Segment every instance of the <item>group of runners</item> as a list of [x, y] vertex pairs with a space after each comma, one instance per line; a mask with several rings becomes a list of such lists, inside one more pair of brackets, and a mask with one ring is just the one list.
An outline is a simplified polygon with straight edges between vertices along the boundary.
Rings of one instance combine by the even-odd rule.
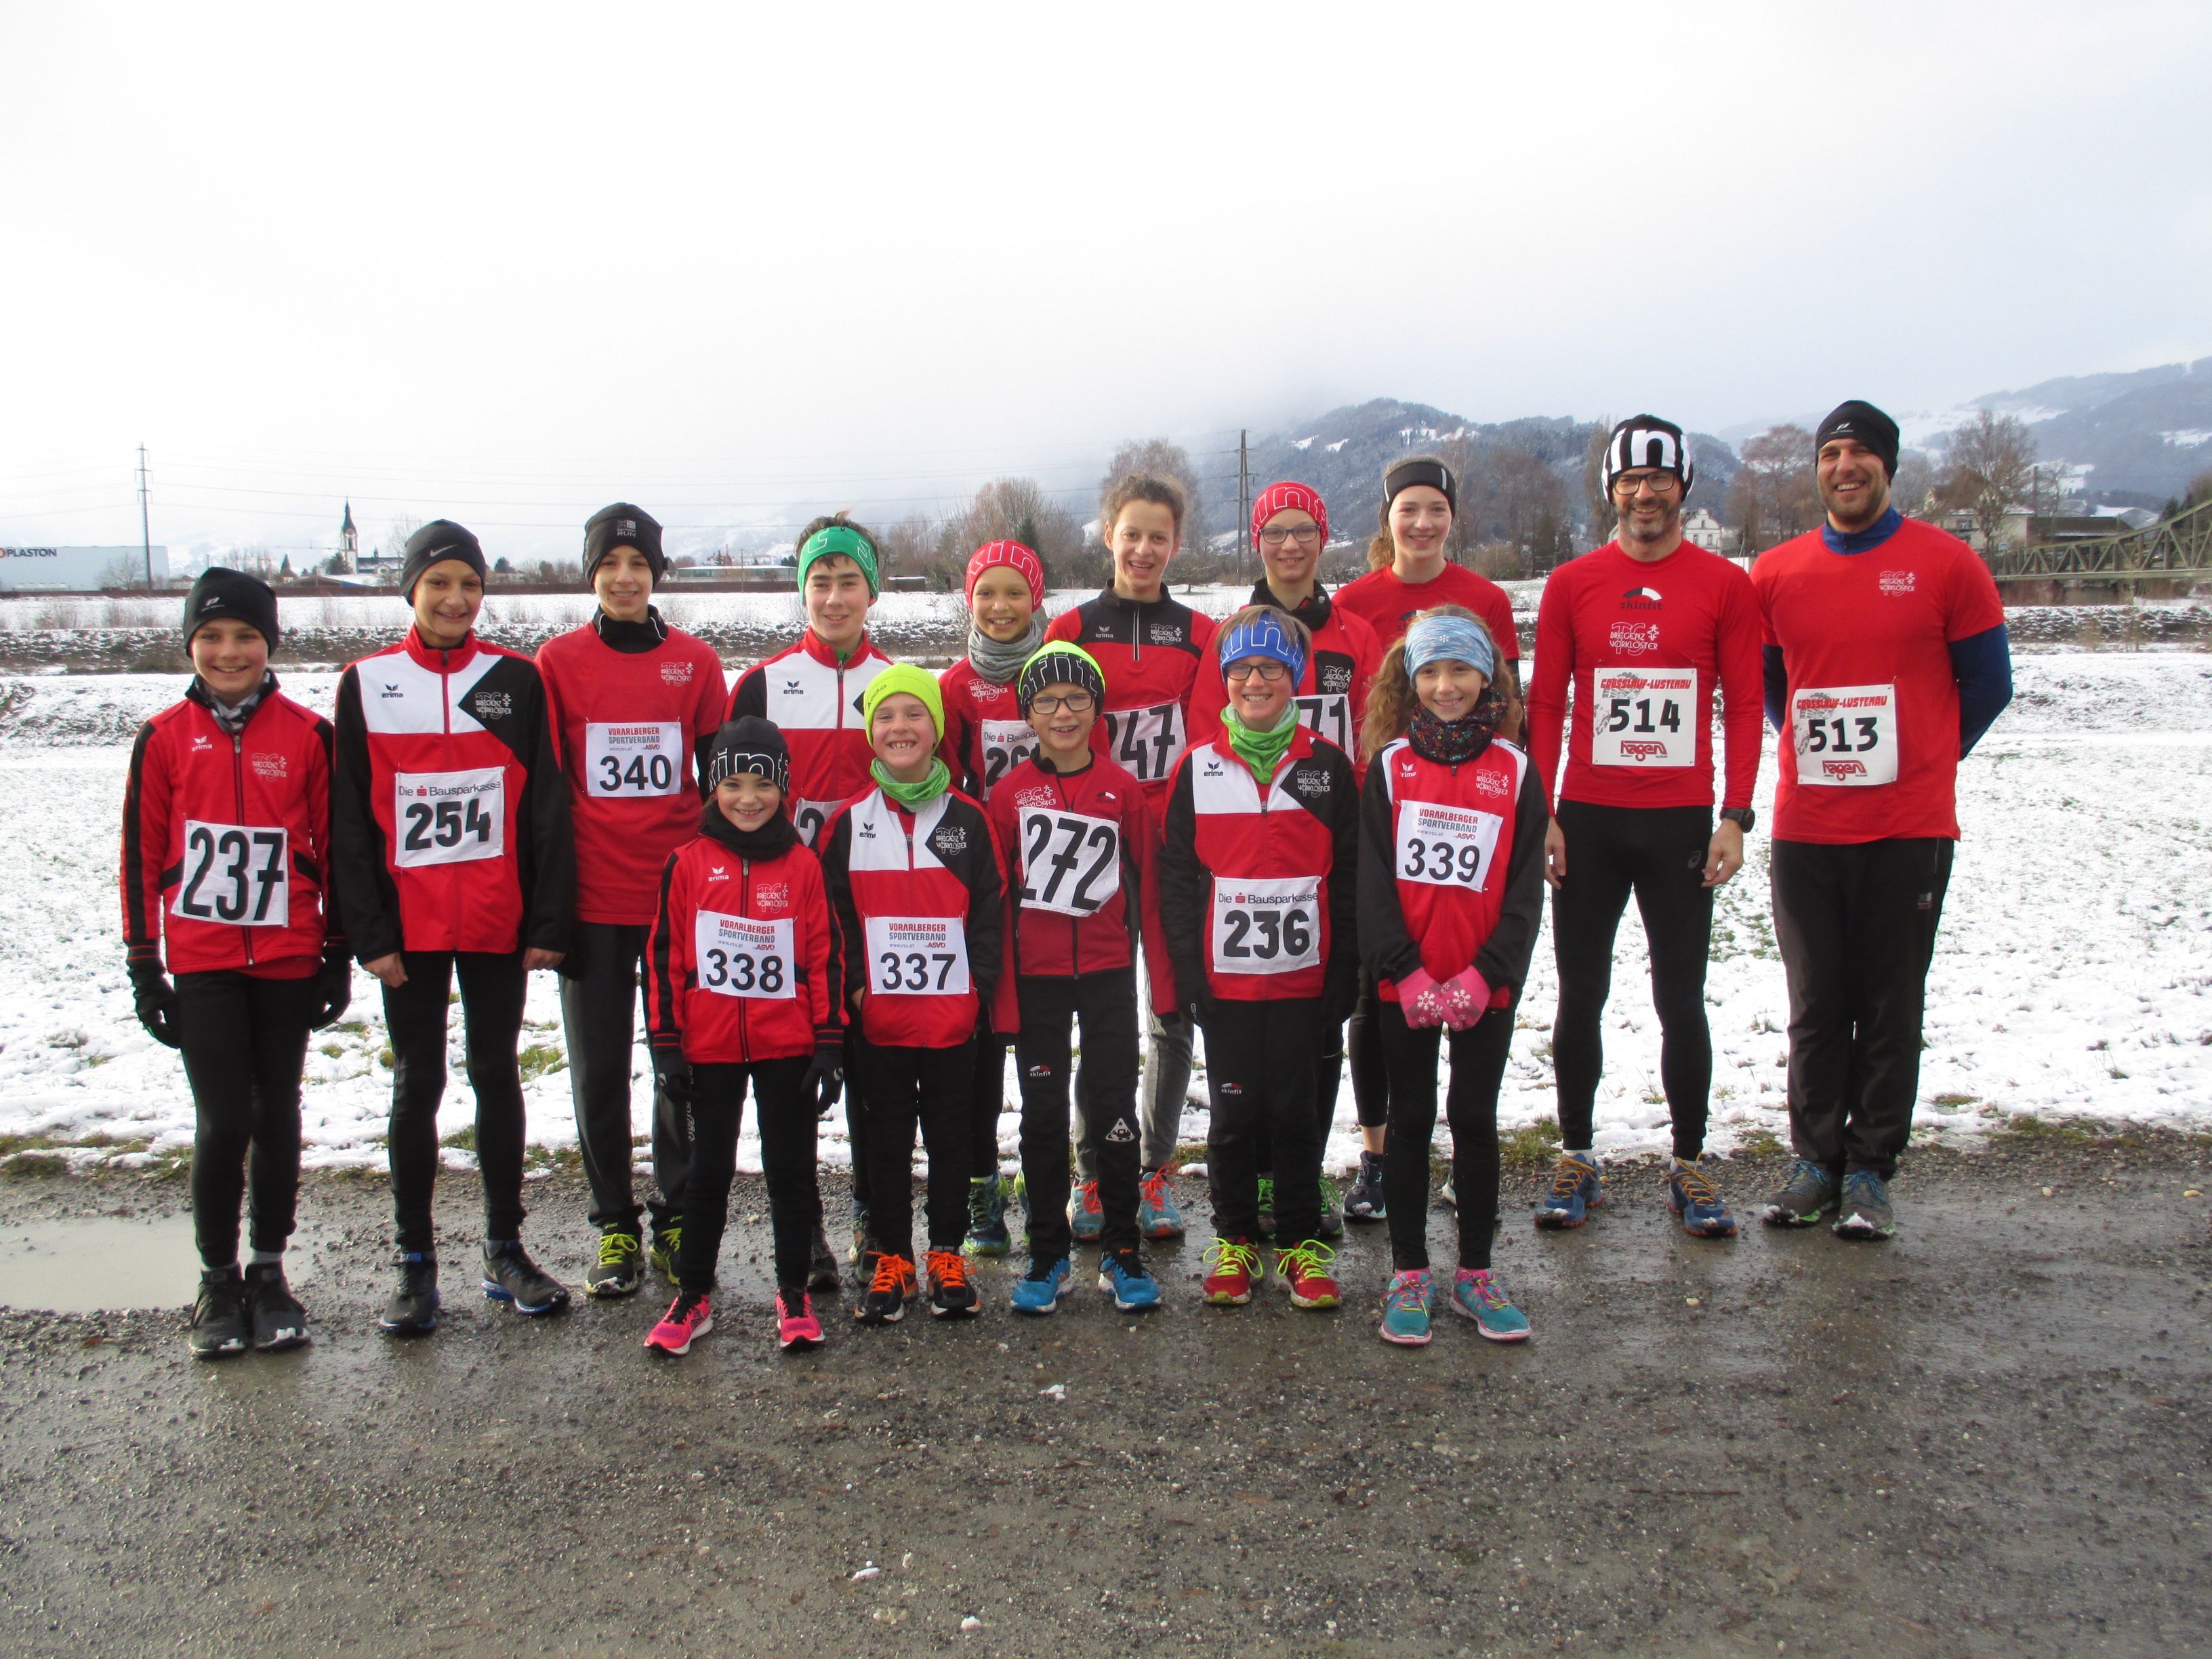
[[[1144, 1253], [1185, 1227], [1173, 1182], [1196, 1034], [1203, 1034], [1210, 1125], [1205, 1301], [1246, 1304], [1270, 1276], [1304, 1310], [1338, 1306], [1331, 1269], [1346, 1220], [1387, 1227], [1380, 1335], [1417, 1346], [1442, 1302], [1500, 1342], [1530, 1328], [1491, 1264], [1498, 1213], [1497, 1102], [1549, 884], [1559, 989], [1552, 1035], [1563, 1153], [1534, 1215], [1542, 1228], [1578, 1227], [1607, 1194], [1595, 1146], [1601, 1026], [1620, 917], [1632, 896], [1648, 943], [1671, 1122], [1668, 1201], [1681, 1226], [1702, 1238], [1739, 1228], [1704, 1152], [1712, 1053], [1703, 1004], [1716, 890], [1741, 868], [1753, 816], [1763, 714], [1783, 736], [1771, 863], [1775, 932], [1790, 988], [1789, 1103], [1796, 1162], [1761, 1217], [1856, 1239], [1895, 1228], [1887, 1186], [1907, 1140], [1917, 1083], [1923, 992], [1957, 834], [1954, 779], [2011, 691], [2003, 612], [1984, 563], [1962, 542], [1901, 516], [1888, 499], [1899, 434], [1881, 411], [1850, 401], [1814, 436], [1823, 526], [1763, 553], [1749, 573], [1686, 540], [1680, 526], [1694, 460], [1684, 433], [1652, 416], [1610, 434], [1602, 471], [1619, 531], [1547, 580], [1524, 689], [1510, 603], [1448, 556], [1458, 483], [1443, 460], [1395, 462], [1386, 475], [1369, 574], [1331, 592], [1318, 577], [1330, 524], [1320, 495], [1284, 481], [1262, 491], [1249, 533], [1266, 571], [1224, 622], [1168, 591], [1186, 512], [1173, 482], [1137, 476], [1105, 495], [1111, 585], [1048, 623], [1037, 556], [1012, 541], [977, 548], [966, 572], [967, 653], [939, 676], [891, 659], [868, 633], [879, 587], [873, 538], [842, 514], [811, 524], [796, 542], [805, 628], [731, 685], [708, 646], [668, 624], [651, 602], [667, 571], [660, 526], [618, 502], [584, 527], [583, 578], [599, 600], [532, 658], [481, 640], [486, 562], [467, 530], [426, 524], [408, 542], [401, 586], [414, 615], [405, 636], [348, 668], [328, 722], [286, 697], [267, 667], [281, 637], [274, 593], [234, 571], [211, 568], [193, 586], [183, 631], [195, 676], [179, 702], [141, 729], [130, 764], [120, 884], [129, 974], [146, 1029], [180, 1051], [198, 1110], [191, 1182], [203, 1266], [188, 1343], [206, 1357], [304, 1340], [307, 1320], [286, 1283], [310, 1031], [344, 1015], [356, 961], [380, 985], [394, 1075], [389, 1144], [397, 1281], [380, 1324], [395, 1336], [434, 1329], [441, 1307], [432, 1200], [456, 988], [482, 1179], [487, 1297], [541, 1316], [570, 1293], [523, 1248], [524, 1103], [517, 1064], [526, 985], [557, 975], [595, 1249], [584, 1288], [629, 1296], [655, 1271], [675, 1294], [647, 1346], [680, 1355], [713, 1322], [717, 1265], [749, 1092], [774, 1236], [776, 1340], [787, 1350], [823, 1340], [814, 1297], [848, 1287], [861, 1323], [981, 1310], [970, 1258], [1007, 1254], [1013, 1203], [1026, 1217], [1027, 1271], [1011, 1283], [1016, 1312], [1047, 1316], [1073, 1287], [1079, 1249], [1095, 1245], [1098, 1288], [1124, 1311], [1159, 1306]], [[854, 1177], [849, 1287], [823, 1221], [817, 1126], [842, 1101]], [[1428, 1254], [1431, 1144], [1447, 1050], [1457, 1261], [1438, 1273]], [[632, 1175], [632, 1075], [641, 988], [653, 1095], [649, 1198]], [[1363, 1150], [1340, 1195], [1323, 1175], [1340, 1078], [1347, 1069]], [[998, 1151], [1006, 1053], [1020, 1079], [1018, 1173]], [[911, 1171], [918, 1132], [926, 1158], [919, 1229]]]

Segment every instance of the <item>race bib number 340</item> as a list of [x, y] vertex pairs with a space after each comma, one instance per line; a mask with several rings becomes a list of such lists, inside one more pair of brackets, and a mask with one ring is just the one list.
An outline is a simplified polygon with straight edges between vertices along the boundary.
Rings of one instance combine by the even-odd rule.
[[393, 864], [403, 868], [496, 859], [504, 853], [503, 770], [499, 767], [443, 772], [395, 774]]
[[1790, 714], [1797, 781], [1801, 786], [1860, 787], [1894, 783], [1899, 772], [1895, 687], [1893, 684], [1835, 688], [1802, 688], [1792, 696]]
[[1104, 717], [1109, 734], [1110, 756], [1140, 781], [1164, 781], [1187, 744], [1182, 704], [1172, 702], [1145, 708], [1107, 711]]
[[283, 927], [289, 925], [289, 852], [287, 831], [283, 828], [185, 821], [181, 882], [171, 907], [175, 915], [198, 921], [240, 926]]
[[1405, 800], [1400, 804], [1397, 815], [1396, 872], [1401, 880], [1444, 886], [1460, 886], [1480, 891], [1485, 887], [1504, 822], [1500, 815], [1463, 807]]
[[964, 995], [971, 990], [963, 920], [958, 918], [873, 916], [866, 919], [870, 994]]
[[683, 729], [678, 722], [589, 723], [586, 726], [586, 767], [587, 792], [594, 798], [632, 798], [664, 797], [679, 793]]
[[1212, 949], [1213, 971], [1223, 974], [1276, 975], [1316, 966], [1320, 962], [1321, 936], [1318, 880], [1304, 878], [1258, 879], [1217, 878], [1213, 889]]
[[1596, 766], [1653, 768], [1689, 767], [1695, 763], [1698, 744], [1697, 671], [1693, 668], [1613, 668], [1595, 670], [1592, 678], [1591, 759]]
[[794, 998], [793, 923], [790, 919], [757, 920], [702, 909], [695, 919], [695, 960], [699, 986], [708, 992], [732, 997], [782, 1000]]

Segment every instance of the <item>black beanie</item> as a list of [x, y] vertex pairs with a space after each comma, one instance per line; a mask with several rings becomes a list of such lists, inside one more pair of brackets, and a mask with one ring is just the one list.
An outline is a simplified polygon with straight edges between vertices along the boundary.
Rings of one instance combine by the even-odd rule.
[[778, 728], [765, 718], [747, 714], [727, 722], [718, 730], [710, 748], [707, 781], [710, 790], [726, 777], [750, 774], [767, 779], [787, 793], [789, 786], [789, 754], [786, 740]]
[[1876, 454], [1883, 462], [1887, 476], [1893, 480], [1898, 465], [1901, 436], [1896, 422], [1884, 412], [1863, 400], [1854, 399], [1844, 401], [1823, 419], [1815, 433], [1815, 458], [1828, 441], [1839, 437], [1850, 437]]
[[482, 580], [489, 574], [480, 544], [475, 535], [454, 521], [441, 519], [423, 525], [409, 538], [404, 547], [401, 585], [403, 595], [410, 599], [417, 580], [430, 566], [447, 560], [459, 560], [471, 568]]
[[1674, 472], [1678, 477], [1686, 496], [1695, 477], [1691, 447], [1680, 428], [1659, 417], [1647, 414], [1633, 416], [1615, 424], [1609, 435], [1602, 462], [1602, 482], [1609, 495], [1616, 476], [1625, 471], [1644, 469]]
[[586, 586], [592, 585], [597, 568], [617, 547], [631, 546], [644, 554], [650, 564], [656, 584], [665, 578], [668, 563], [662, 549], [662, 526], [641, 509], [628, 502], [617, 502], [599, 510], [586, 522], [582, 574]]
[[210, 566], [194, 582], [185, 603], [183, 629], [186, 647], [199, 628], [210, 622], [228, 618], [243, 621], [260, 633], [272, 652], [279, 640], [276, 597], [270, 586], [260, 580], [232, 568]]
[[1419, 484], [1438, 489], [1456, 516], [1456, 483], [1450, 468], [1433, 457], [1418, 456], [1404, 459], [1386, 468], [1383, 483], [1386, 505], [1405, 489]]

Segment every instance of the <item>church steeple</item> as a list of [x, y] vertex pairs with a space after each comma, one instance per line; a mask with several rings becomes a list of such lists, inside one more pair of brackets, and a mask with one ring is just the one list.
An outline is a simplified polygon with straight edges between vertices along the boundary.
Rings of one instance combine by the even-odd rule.
[[339, 569], [349, 574], [357, 569], [358, 539], [356, 529], [351, 516], [349, 499], [346, 501], [340, 532]]

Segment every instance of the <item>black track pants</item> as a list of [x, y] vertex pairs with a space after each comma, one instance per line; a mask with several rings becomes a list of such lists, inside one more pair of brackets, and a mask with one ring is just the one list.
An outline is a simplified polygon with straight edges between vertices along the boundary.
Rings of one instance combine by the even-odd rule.
[[1449, 1038], [1451, 1074], [1444, 1109], [1454, 1141], [1453, 1182], [1457, 1204], [1460, 1267], [1488, 1268], [1498, 1199], [1500, 1158], [1497, 1130], [1497, 1103], [1513, 1030], [1512, 1009], [1492, 1009], [1471, 1029], [1454, 1035], [1439, 1028], [1410, 1029], [1395, 1003], [1379, 1003], [1378, 1035], [1389, 1071], [1391, 1115], [1387, 1132], [1383, 1184], [1395, 1269], [1427, 1268], [1426, 1227], [1430, 1194], [1430, 1154], [1437, 1114], [1438, 1054], [1445, 1036]]
[[1836, 845], [1777, 841], [1771, 852], [1771, 889], [1776, 933], [1790, 994], [1788, 1085], [1794, 1151], [1835, 1174], [1864, 1169], [1889, 1180], [1910, 1135], [1917, 1087], [1926, 982], [1956, 847], [1948, 838], [1917, 838]]
[[1291, 999], [1261, 1002], [1212, 1000], [1206, 1009], [1205, 1031], [1212, 1112], [1208, 1141], [1208, 1177], [1216, 1232], [1224, 1239], [1257, 1237], [1260, 1134], [1264, 1124], [1271, 1145], [1275, 1184], [1276, 1238], [1287, 1245], [1318, 1236], [1322, 1146], [1316, 1109], [1315, 1054], [1322, 1008], [1319, 999]]
[[[641, 965], [647, 930], [643, 926], [577, 922], [574, 932], [583, 972], [560, 981], [560, 994], [580, 1151], [591, 1194], [590, 1221], [600, 1230], [637, 1233], [641, 1212], [632, 1190], [632, 1073], [637, 1060], [634, 1047]], [[683, 1213], [685, 1174], [690, 1158], [689, 1127], [684, 1116], [654, 1089], [652, 1143], [657, 1200], [652, 1205], [656, 1229]]]
[[1638, 903], [1650, 950], [1652, 1000], [1662, 1026], [1661, 1081], [1669, 1105], [1675, 1155], [1693, 1159], [1703, 1152], [1711, 1089], [1711, 1042], [1703, 1000], [1714, 903], [1712, 890], [1701, 885], [1712, 822], [1709, 807], [1629, 808], [1562, 800], [1556, 814], [1566, 840], [1566, 876], [1553, 896], [1553, 933], [1559, 988], [1553, 1040], [1559, 1121], [1564, 1146], [1581, 1150], [1592, 1145], [1594, 1100], [1602, 1071], [1601, 1019], [1608, 993], [1616, 933], [1632, 890]]
[[382, 993], [393, 1059], [393, 1100], [388, 1139], [398, 1244], [402, 1251], [433, 1251], [432, 1200], [440, 1156], [436, 1117], [445, 1089], [449, 986], [458, 977], [468, 1076], [476, 1099], [475, 1150], [483, 1182], [486, 1238], [517, 1238], [525, 1213], [520, 1197], [525, 1123], [516, 1045], [522, 1022], [527, 978], [520, 950], [507, 953], [403, 952], [406, 983]]
[[204, 1267], [227, 1267], [237, 1262], [241, 1202], [251, 1194], [251, 1248], [282, 1252], [295, 1224], [301, 1144], [301, 1088], [310, 1022], [319, 1008], [315, 978], [267, 979], [228, 970], [176, 975], [178, 1036], [197, 1115], [191, 1179], [196, 1242]]
[[748, 1079], [754, 1092], [772, 1233], [777, 1287], [803, 1293], [808, 1275], [813, 1231], [822, 1219], [816, 1160], [817, 1119], [813, 1106], [800, 1092], [811, 1057], [802, 1056], [745, 1064], [699, 1063], [692, 1067], [698, 1099], [688, 1123], [691, 1149], [678, 1273], [682, 1291], [703, 1295], [711, 1291], [725, 1231]]
[[1388, 1080], [1377, 1031], [1379, 998], [1373, 975], [1363, 967], [1360, 973], [1360, 995], [1346, 1028], [1346, 1040], [1357, 1121], [1363, 1128], [1382, 1127], [1389, 1121]]
[[851, 1168], [852, 1202], [856, 1215], [869, 1210], [870, 1166], [866, 1151], [868, 1118], [864, 1100], [866, 1047], [859, 1034], [857, 1016], [847, 1025], [843, 1045], [846, 1082], [842, 1102], [848, 1128], [848, 1148]]
[[915, 1258], [911, 1186], [912, 1154], [918, 1126], [927, 1154], [926, 1222], [930, 1249], [958, 1251], [966, 1234], [973, 1041], [943, 1048], [867, 1044], [860, 1048], [866, 1129], [871, 1231], [879, 1248], [888, 1254]]
[[973, 1178], [995, 1175], [999, 1167], [998, 1124], [1004, 1105], [1004, 1073], [1009, 1039], [986, 1032], [978, 1036], [971, 1080], [971, 1111], [969, 1161]]
[[1138, 1247], [1136, 1216], [1141, 1136], [1137, 1104], [1139, 1070], [1137, 991], [1133, 968], [1125, 967], [1076, 976], [1024, 976], [1018, 983], [1022, 1027], [1016, 1045], [1022, 1096], [1021, 1151], [1032, 1262], [1049, 1264], [1072, 1254], [1073, 1242], [1066, 1212], [1070, 1185], [1071, 1024], [1080, 1023], [1084, 1084], [1090, 1121], [1098, 1136], [1095, 1162], [1103, 1217], [1100, 1246], [1108, 1252]]

